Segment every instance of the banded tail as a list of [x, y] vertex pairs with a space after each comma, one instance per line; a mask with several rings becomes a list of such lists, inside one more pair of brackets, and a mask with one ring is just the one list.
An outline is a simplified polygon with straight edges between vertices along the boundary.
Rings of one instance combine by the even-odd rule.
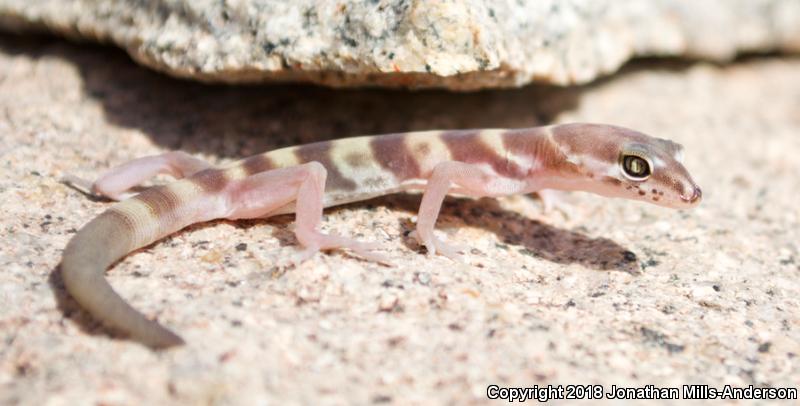
[[198, 182], [215, 176], [221, 172], [215, 168], [202, 172], [190, 178], [177, 181], [165, 186], [151, 188], [129, 199], [116, 204], [82, 227], [66, 246], [60, 267], [65, 286], [70, 295], [87, 311], [106, 326], [123, 333], [132, 339], [154, 348], [166, 348], [184, 344], [184, 340], [156, 322], [148, 319], [132, 307], [117, 294], [106, 280], [104, 274], [111, 265], [133, 251], [147, 245], [189, 225], [204, 220], [197, 216], [205, 211], [203, 217], [218, 216], [220, 203], [214, 200], [214, 194], [205, 193]]

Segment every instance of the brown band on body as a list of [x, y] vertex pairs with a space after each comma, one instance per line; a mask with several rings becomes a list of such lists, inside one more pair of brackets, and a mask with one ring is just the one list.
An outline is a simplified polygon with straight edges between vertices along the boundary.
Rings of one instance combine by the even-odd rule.
[[537, 162], [539, 166], [544, 168], [571, 171], [577, 170], [574, 164], [568, 162], [564, 154], [548, 134], [537, 128], [535, 132], [528, 129], [523, 130], [511, 130], [503, 134], [502, 139], [503, 144], [510, 155], [529, 157], [533, 162]]
[[512, 162], [484, 143], [480, 137], [480, 130], [466, 130], [462, 131], [448, 131], [441, 134], [441, 139], [447, 147], [450, 152], [452, 160], [466, 163], [477, 164], [489, 164], [497, 174], [509, 178], [523, 178], [527, 175], [527, 171], [520, 167], [516, 163]]
[[331, 157], [331, 152], [332, 142], [319, 142], [298, 147], [294, 151], [300, 162], [305, 163], [316, 161], [323, 165], [327, 171], [326, 190], [336, 190], [349, 191], [357, 189], [356, 183], [351, 180], [344, 177]]
[[404, 134], [393, 134], [374, 138], [370, 142], [370, 146], [372, 150], [372, 155], [382, 168], [388, 170], [400, 181], [410, 179], [419, 178], [421, 174], [420, 166], [414, 154], [409, 150], [405, 141], [406, 137]]
[[250, 176], [254, 174], [262, 172], [275, 168], [274, 164], [270, 158], [264, 154], [259, 155], [255, 155], [245, 159], [241, 164], [246, 176]]
[[225, 175], [225, 171], [215, 168], [210, 168], [197, 173], [189, 178], [190, 181], [202, 189], [204, 192], [213, 194], [222, 191], [229, 182]]
[[139, 201], [146, 206], [151, 214], [153, 219], [157, 219], [161, 218], [177, 209], [180, 204], [180, 198], [171, 192], [169, 186], [158, 186], [151, 188], [135, 197], [135, 199]]

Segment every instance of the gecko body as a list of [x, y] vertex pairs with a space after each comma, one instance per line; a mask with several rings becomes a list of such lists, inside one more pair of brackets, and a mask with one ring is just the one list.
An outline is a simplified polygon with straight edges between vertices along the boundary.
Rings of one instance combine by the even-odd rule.
[[[609, 125], [576, 123], [536, 128], [434, 131], [404, 133], [341, 139], [279, 149], [250, 157], [219, 169], [179, 151], [137, 159], [111, 170], [92, 184], [73, 177], [67, 181], [89, 188], [93, 193], [120, 201], [81, 228], [66, 247], [60, 267], [69, 294], [96, 319], [149, 346], [159, 349], [184, 343], [180, 337], [135, 310], [114, 291], [103, 276], [107, 268], [132, 251], [156, 241], [191, 224], [218, 219], [261, 218], [295, 212], [297, 241], [304, 247], [298, 259], [305, 259], [320, 250], [347, 249], [372, 261], [387, 262], [374, 251], [375, 245], [319, 232], [323, 208], [409, 190], [423, 190], [415, 236], [431, 253], [457, 257], [457, 251], [434, 236], [434, 225], [444, 198], [449, 193], [480, 197], [527, 193], [551, 189], [587, 191], [605, 196], [641, 200], [672, 208], [691, 208], [700, 202], [701, 192], [681, 162], [682, 148], [672, 141], [651, 137], [633, 130]], [[163, 172], [180, 179], [131, 196], [130, 189]]]

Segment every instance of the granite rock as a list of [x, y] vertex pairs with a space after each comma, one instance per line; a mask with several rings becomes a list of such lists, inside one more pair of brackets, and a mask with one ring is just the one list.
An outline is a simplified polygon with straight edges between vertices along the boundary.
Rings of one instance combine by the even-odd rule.
[[631, 58], [639, 56], [675, 56], [727, 60], [742, 52], [800, 51], [800, 0], [641, 0], [635, 1], [595, 0], [520, 0], [516, 1], [468, 0], [429, 1], [425, 0], [324, 1], [310, 0], [151, 0], [147, 1], [89, 0], [0, 0], [0, 27], [6, 30], [44, 29], [70, 37], [112, 43], [125, 49], [134, 59], [150, 67], [180, 77], [223, 82], [304, 81], [335, 86], [439, 87], [453, 89], [469, 89], [518, 86], [533, 82], [560, 84], [584, 83], [614, 71]]

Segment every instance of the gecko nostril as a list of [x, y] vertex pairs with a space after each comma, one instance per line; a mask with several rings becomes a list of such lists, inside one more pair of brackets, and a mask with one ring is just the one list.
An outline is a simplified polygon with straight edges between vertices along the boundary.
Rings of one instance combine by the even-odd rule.
[[687, 202], [692, 204], [698, 202], [702, 199], [702, 191], [699, 187], [695, 187], [694, 186], [692, 196], [688, 197], [681, 195], [681, 199]]
[[692, 203], [700, 201], [702, 198], [702, 191], [699, 187], [695, 187], [695, 191], [693, 196], [691, 200]]

